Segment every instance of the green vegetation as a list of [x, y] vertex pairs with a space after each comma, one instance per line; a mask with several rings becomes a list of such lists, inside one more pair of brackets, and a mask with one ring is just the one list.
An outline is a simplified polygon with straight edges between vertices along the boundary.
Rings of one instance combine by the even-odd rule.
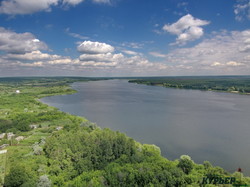
[[0, 164], [1, 162], [0, 167], [0, 183], [1, 185], [4, 179], [5, 166], [6, 162], [6, 154], [0, 154]]
[[133, 80], [128, 81], [132, 83], [133, 83], [162, 86], [172, 88], [193, 89], [203, 90], [218, 91], [237, 93], [246, 94], [250, 94], [250, 76], [216, 76], [212, 77], [210, 76], [208, 77], [165, 77], [143, 78], [137, 78]]
[[[238, 172], [231, 174], [218, 167], [213, 167], [207, 160], [202, 164], [195, 164], [190, 157], [186, 155], [181, 156], [178, 160], [171, 161], [161, 156], [161, 151], [157, 146], [145, 144], [143, 145], [121, 133], [112, 131], [108, 129], [102, 129], [83, 118], [65, 113], [41, 103], [38, 99], [45, 96], [60, 94], [71, 94], [76, 91], [70, 89], [69, 84], [76, 81], [80, 81], [97, 80], [98, 79], [74, 78], [61, 78], [8, 78], [0, 79], [0, 133], [6, 133], [0, 140], [0, 145], [6, 144], [10, 145], [1, 150], [7, 150], [7, 153], [0, 154], [0, 183], [7, 187], [13, 187], [17, 186], [26, 187], [38, 186], [39, 187], [61, 186], [74, 187], [91, 186], [95, 187], [108, 186], [114, 187], [139, 186], [153, 186], [205, 186], [201, 184], [204, 177], [209, 177], [214, 176], [223, 178], [230, 177], [235, 177], [238, 184], [250, 184], [250, 177], [242, 177], [242, 173]], [[12, 132], [15, 136], [8, 138]], [[227, 184], [219, 186], [233, 186]], [[212, 184], [209, 186], [216, 186]]]

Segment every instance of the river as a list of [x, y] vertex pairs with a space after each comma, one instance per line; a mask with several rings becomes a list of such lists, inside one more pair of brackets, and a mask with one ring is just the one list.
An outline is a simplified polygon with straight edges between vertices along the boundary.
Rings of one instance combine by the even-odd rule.
[[203, 163], [203, 161], [208, 160], [214, 165], [222, 167], [230, 172], [235, 172], [240, 166], [246, 175], [250, 176], [250, 96], [218, 92], [166, 88], [154, 86], [141, 85], [130, 83], [126, 80], [107, 80], [103, 81], [78, 82], [72, 84], [72, 88], [79, 92], [72, 95], [64, 95], [42, 98], [41, 101], [47, 104], [58, 108], [62, 111], [85, 117], [99, 126], [103, 128], [107, 127], [125, 133], [129, 136], [142, 143], [154, 144], [160, 147], [163, 155], [171, 160], [178, 159], [181, 155], [186, 154], [190, 156], [197, 163]]

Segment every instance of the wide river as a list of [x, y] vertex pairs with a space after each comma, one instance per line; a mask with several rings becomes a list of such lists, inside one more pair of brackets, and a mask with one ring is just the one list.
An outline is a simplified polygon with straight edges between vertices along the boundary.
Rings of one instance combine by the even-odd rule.
[[49, 105], [54, 106], [65, 112], [85, 117], [99, 126], [103, 128], [105, 127], [125, 133], [129, 136], [142, 143], [154, 144], [160, 147], [163, 155], [169, 159], [178, 159], [181, 155], [186, 154], [190, 156], [196, 163], [203, 163], [203, 161], [208, 160], [214, 165], [220, 166], [232, 173], [240, 167], [246, 175], [250, 176], [250, 96], [244, 95], [206, 91], [177, 89], [166, 88], [155, 86], [149, 86], [130, 83], [126, 80], [107, 80], [103, 81], [80, 82], [72, 84], [72, 88], [79, 92], [72, 95], [66, 95], [47, 97], [40, 100]]

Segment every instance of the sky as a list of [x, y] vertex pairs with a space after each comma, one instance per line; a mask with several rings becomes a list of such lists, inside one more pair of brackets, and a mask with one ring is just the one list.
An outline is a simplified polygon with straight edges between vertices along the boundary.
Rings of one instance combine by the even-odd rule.
[[202, 75], [250, 75], [250, 0], [0, 0], [0, 77], [13, 76], [105, 76], [177, 76]]

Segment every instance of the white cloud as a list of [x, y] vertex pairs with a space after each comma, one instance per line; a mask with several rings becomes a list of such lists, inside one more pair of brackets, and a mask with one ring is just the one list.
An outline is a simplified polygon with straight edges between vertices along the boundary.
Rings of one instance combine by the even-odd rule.
[[94, 3], [101, 3], [110, 4], [111, 3], [110, 0], [93, 0]]
[[0, 55], [0, 70], [2, 77], [7, 72], [16, 72], [43, 71], [45, 76], [47, 72], [53, 72], [56, 68], [56, 73], [60, 74], [64, 74], [71, 71], [73, 75], [82, 71], [87, 72], [95, 72], [90, 75], [104, 75], [103, 72], [110, 76], [113, 75], [180, 75], [205, 74], [249, 74], [250, 70], [250, 30], [229, 32], [227, 31], [214, 32], [211, 36], [193, 47], [176, 49], [171, 51], [167, 54], [163, 54], [158, 52], [151, 52], [148, 54], [161, 58], [165, 58], [164, 62], [152, 62], [145, 58], [142, 54], [131, 51], [126, 48], [117, 49], [122, 53], [115, 53], [115, 48], [109, 44], [97, 42], [86, 41], [79, 44], [77, 48], [81, 53], [78, 58], [73, 59], [70, 57], [46, 53], [41, 51], [49, 48], [31, 33], [17, 33], [0, 27], [0, 49], [2, 52]]
[[12, 15], [21, 14], [30, 14], [44, 10], [46, 11], [50, 11], [51, 6], [56, 5], [57, 5], [59, 0], [5, 0], [1, 2], [0, 11], [0, 13]]
[[128, 50], [122, 50], [123, 53], [130, 55], [138, 55], [138, 53], [134, 51]]
[[29, 63], [17, 62], [17, 65], [24, 67], [42, 67], [43, 66], [43, 62], [39, 62]]
[[19, 70], [19, 68], [24, 67], [22, 68], [49, 67], [50, 65], [57, 64], [61, 65], [70, 64], [74, 64], [76, 60], [73, 60], [69, 57], [62, 56], [53, 54], [44, 53], [39, 50], [49, 50], [46, 44], [42, 42], [38, 39], [31, 33], [17, 33], [13, 31], [0, 27], [0, 53], [0, 59], [1, 69], [8, 69], [12, 71]]
[[26, 60], [32, 61], [40, 60], [57, 59], [62, 58], [58, 55], [52, 55], [45, 53], [43, 53], [39, 51], [31, 51], [33, 52], [22, 54], [8, 54], [4, 57], [9, 59]]
[[224, 63], [218, 62], [214, 62], [210, 65], [213, 66], [222, 67], [222, 66], [226, 67], [224, 66], [233, 66], [231, 67], [241, 66], [245, 65], [245, 64], [233, 61], [231, 61]]
[[205, 25], [209, 24], [209, 22], [207, 21], [194, 18], [192, 15], [188, 14], [178, 20], [177, 22], [170, 25], [165, 25], [162, 29], [173, 34], [179, 35], [180, 34], [184, 31], [192, 27], [204, 26]]
[[213, 66], [220, 66], [223, 65], [219, 62], [214, 62], [210, 65]]
[[86, 61], [88, 62], [83, 62], [79, 64], [83, 67], [101, 68], [107, 68], [116, 67], [117, 63], [118, 62], [100, 62], [90, 61]]
[[244, 0], [238, 1], [240, 0], [236, 1], [238, 2], [234, 7], [235, 19], [238, 21], [243, 21], [245, 17], [250, 20], [250, 0]]
[[136, 56], [126, 59], [126, 65], [124, 67], [125, 70], [127, 66], [128, 67], [132, 66], [132, 70], [133, 69], [137, 72], [155, 72], [160, 73], [160, 71], [164, 71], [168, 69], [168, 66], [166, 64], [155, 62], [151, 62], [148, 60], [140, 56]]
[[189, 48], [180, 48], [172, 51], [166, 55], [166, 60], [172, 67], [177, 68], [177, 66], [181, 65], [184, 67], [193, 67], [194, 72], [201, 72], [206, 70], [210, 74], [220, 71], [219, 73], [225, 73], [225, 71], [231, 72], [231, 74], [243, 74], [250, 71], [250, 65], [249, 48], [248, 48], [250, 36], [250, 30], [241, 31], [235, 31], [231, 32], [223, 31], [219, 33], [215, 33], [210, 39], [206, 39], [197, 45], [193, 47]]
[[233, 61], [230, 61], [226, 63], [226, 65], [231, 66], [241, 66], [245, 64]]
[[125, 53], [130, 55], [132, 56], [127, 57], [125, 56], [121, 53], [115, 54], [113, 53], [114, 49], [114, 47], [104, 43], [86, 41], [84, 42], [78, 46], [78, 50], [85, 54], [80, 55], [78, 65], [79, 68], [102, 69], [109, 69], [110, 71], [115, 70], [113, 69], [127, 72], [132, 73], [132, 72], [155, 71], [163, 70], [167, 68], [167, 66], [163, 64], [159, 63], [154, 63], [150, 62], [146, 59], [136, 53], [137, 52], [127, 50], [123, 50], [121, 51]]
[[150, 52], [149, 54], [155, 57], [161, 58], [165, 58], [166, 56], [167, 55], [157, 52]]
[[84, 1], [85, 0], [63, 0], [63, 4], [77, 5], [78, 4]]
[[118, 60], [124, 57], [121, 53], [117, 54], [107, 53], [105, 54], [84, 54], [79, 57], [80, 60], [83, 61], [88, 61], [103, 62], [107, 62], [120, 61]]
[[52, 59], [48, 61], [46, 61], [43, 63], [54, 64], [60, 65], [64, 64], [68, 64], [72, 65], [76, 63], [78, 63], [78, 61], [77, 60], [73, 60], [69, 57], [61, 57], [58, 59]]
[[143, 48], [144, 44], [140, 43], [132, 42], [125, 42], [121, 44], [123, 47], [127, 47], [135, 49], [138, 49]]
[[70, 28], [66, 28], [65, 31], [68, 35], [73, 37], [76, 38], [83, 40], [85, 40], [89, 38], [90, 37], [83, 36], [77, 33], [70, 32]]
[[177, 39], [176, 44], [182, 45], [187, 43], [186, 42], [198, 39], [204, 34], [201, 26], [204, 26], [209, 24], [209, 21], [198, 19], [189, 14], [187, 14], [179, 19], [178, 21], [170, 25], [169, 24], [165, 25], [164, 24], [163, 30], [178, 36]]
[[83, 40], [87, 39], [90, 37], [83, 36], [79, 34], [75, 33], [68, 33], [69, 35], [75, 38], [77, 38]]
[[177, 4], [177, 7], [183, 7], [184, 5], [184, 7], [188, 5], [188, 2], [181, 2]]
[[245, 38], [241, 41], [244, 42], [240, 45], [239, 46], [239, 51], [242, 52], [250, 52], [250, 30], [245, 30], [247, 31], [242, 32], [242, 37]]
[[33, 34], [27, 32], [25, 33], [16, 33], [10, 30], [0, 27], [0, 51], [2, 51], [12, 53], [24, 53], [33, 51], [38, 50], [46, 50], [48, 49], [47, 45], [43, 42], [39, 41]]
[[[31, 14], [36, 12], [45, 11], [49, 12], [53, 6], [62, 6], [60, 7], [69, 6], [75, 6], [85, 1], [83, 0], [2, 0], [0, 4], [0, 14], [16, 15]], [[111, 4], [110, 0], [92, 0], [92, 2], [100, 4]]]
[[189, 41], [196, 40], [194, 39], [199, 39], [203, 34], [203, 29], [200, 27], [192, 26], [194, 27], [190, 27], [190, 29], [185, 32], [180, 34], [177, 39], [177, 43], [184, 44]]
[[160, 63], [155, 63], [151, 62], [144, 58], [140, 56], [136, 56], [126, 57], [124, 55], [120, 54], [99, 54], [95, 55], [92, 55], [91, 58], [84, 56], [80, 55], [79, 62], [76, 64], [79, 69], [83, 69], [85, 68], [99, 70], [105, 70], [109, 69], [110, 73], [112, 71], [116, 71], [116, 72], [120, 71], [125, 72], [131, 74], [135, 74], [139, 72], [143, 73], [162, 71], [168, 69], [167, 65]]
[[[160, 57], [166, 57], [166, 63], [151, 62], [141, 55], [132, 55], [127, 57], [120, 53], [116, 54], [111, 52], [103, 53], [103, 50], [94, 49], [100, 53], [84, 53], [77, 59], [72, 59], [69, 57], [48, 54], [37, 51], [28, 52], [24, 54], [8, 54], [0, 56], [0, 61], [14, 71], [15, 68], [36, 68], [49, 70], [56, 68], [57, 71], [62, 71], [66, 72], [70, 71], [74, 72], [78, 72], [82, 71], [87, 72], [104, 73], [102, 72], [111, 73], [120, 73], [130, 75], [167, 75], [173, 73], [179, 73], [184, 74], [187, 72], [199, 72], [201, 73], [205, 71], [210, 72], [218, 72], [222, 73], [228, 71], [231, 75], [239, 70], [244, 69], [249, 71], [250, 57], [249, 53], [241, 50], [244, 46], [248, 45], [248, 39], [250, 38], [249, 31], [245, 31], [241, 32], [233, 32], [229, 33], [227, 32], [215, 33], [213, 37], [204, 41], [192, 48], [184, 48], [175, 50], [166, 55], [156, 52], [152, 52], [149, 54]], [[102, 49], [103, 45], [98, 46]], [[2, 64], [0, 68], [4, 67]]]
[[91, 54], [99, 54], [112, 53], [114, 51], [114, 47], [112, 47], [112, 46], [105, 43], [95, 42], [87, 41], [85, 41], [81, 43], [77, 48], [78, 51], [82, 53]]

